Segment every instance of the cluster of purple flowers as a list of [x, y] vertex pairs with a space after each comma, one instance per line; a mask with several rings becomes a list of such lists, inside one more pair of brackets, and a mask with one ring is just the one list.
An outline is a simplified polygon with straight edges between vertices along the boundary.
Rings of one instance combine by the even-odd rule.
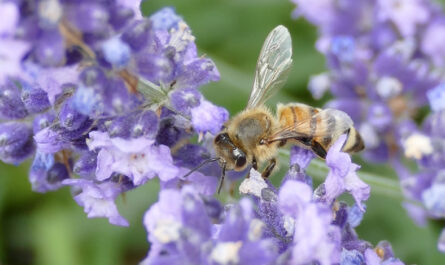
[[[198, 56], [193, 36], [189, 27], [171, 8], [164, 8], [148, 18], [142, 17], [139, 7], [141, 1], [95, 1], [19, 0], [0, 2], [2, 21], [9, 22], [0, 26], [0, 119], [0, 159], [7, 163], [18, 164], [33, 156], [29, 177], [34, 191], [41, 192], [55, 190], [67, 185], [72, 186], [74, 199], [84, 208], [89, 217], [107, 217], [112, 224], [128, 225], [127, 221], [119, 215], [114, 200], [120, 194], [141, 185], [156, 176], [163, 182], [173, 181], [180, 182], [180, 176], [211, 155], [207, 148], [186, 142], [195, 133], [217, 132], [228, 117], [227, 111], [208, 102], [197, 89], [202, 85], [219, 79], [219, 73], [211, 60]], [[208, 193], [214, 192], [219, 173], [208, 169], [190, 177], [188, 181], [198, 181], [208, 175]]]
[[[296, 148], [292, 149], [290, 169], [278, 190], [253, 169], [240, 186], [240, 192], [246, 194], [239, 202], [225, 205], [211, 197], [216, 191], [220, 169], [216, 163], [202, 167], [186, 177], [186, 173], [214, 155], [211, 142], [228, 118], [228, 112], [206, 100], [198, 90], [200, 86], [219, 79], [219, 73], [211, 60], [199, 56], [189, 26], [170, 8], [164, 8], [147, 18], [143, 18], [139, 10], [140, 1], [11, 0], [0, 2], [0, 14], [6, 22], [0, 26], [0, 159], [5, 163], [19, 164], [29, 158], [33, 159], [29, 176], [34, 191], [45, 192], [67, 186], [71, 187], [74, 200], [83, 207], [89, 218], [105, 217], [114, 225], [128, 226], [128, 222], [119, 212], [114, 201], [122, 193], [138, 187], [157, 177], [162, 185], [158, 202], [151, 206], [144, 218], [151, 248], [144, 264], [340, 264], [397, 265], [404, 264], [394, 257], [389, 243], [381, 242], [374, 248], [367, 242], [359, 239], [353, 228], [361, 222], [371, 188], [357, 177], [358, 167], [346, 153], [340, 151], [346, 138], [342, 136], [328, 152], [326, 163], [330, 170], [324, 183], [313, 189], [312, 180], [304, 171], [313, 157], [311, 152]], [[356, 202], [352, 207], [336, 200], [344, 192], [350, 193]]]
[[[366, 149], [363, 155], [368, 160], [374, 162], [390, 162], [399, 175], [403, 191], [409, 201], [423, 202], [423, 206], [406, 202], [405, 206], [412, 217], [420, 224], [424, 223], [427, 216], [437, 218], [445, 217], [444, 159], [445, 151], [444, 131], [445, 127], [445, 67], [445, 15], [440, 6], [428, 0], [318, 0], [314, 1], [300, 0], [292, 0], [297, 6], [295, 17], [302, 16], [318, 27], [319, 36], [316, 46], [318, 50], [326, 56], [328, 71], [312, 77], [308, 86], [315, 98], [321, 98], [328, 89], [334, 97], [327, 105], [344, 111], [351, 115], [365, 142]], [[418, 161], [419, 171], [414, 173], [407, 169], [406, 158]], [[445, 252], [445, 232], [443, 232], [439, 244], [439, 249]], [[428, 117], [423, 118], [428, 107], [433, 111]], [[417, 124], [423, 119], [422, 130]]]
[[[359, 179], [356, 172], [359, 167], [351, 161], [349, 155], [340, 151], [346, 139], [343, 135], [329, 151], [326, 160], [330, 170], [325, 181], [314, 190], [312, 186], [312, 180], [304, 171], [314, 156], [310, 151], [294, 147], [291, 152], [290, 169], [278, 189], [262, 178], [260, 173], [252, 169], [249, 177], [242, 182], [239, 189], [242, 194], [248, 194], [237, 202], [222, 206], [220, 202], [211, 197], [198, 193], [194, 187], [185, 185], [182, 189], [168, 188], [161, 190], [158, 201], [145, 214], [144, 220], [151, 248], [143, 264], [218, 264], [222, 265], [235, 264], [289, 264], [298, 265], [308, 264], [381, 265], [403, 265], [401, 261], [394, 257], [391, 247], [388, 242], [382, 241], [374, 249], [370, 243], [358, 238], [354, 228], [360, 224], [366, 207], [361, 203], [369, 198], [370, 187]], [[335, 199], [346, 191], [352, 194], [356, 203], [350, 207], [345, 203]]]

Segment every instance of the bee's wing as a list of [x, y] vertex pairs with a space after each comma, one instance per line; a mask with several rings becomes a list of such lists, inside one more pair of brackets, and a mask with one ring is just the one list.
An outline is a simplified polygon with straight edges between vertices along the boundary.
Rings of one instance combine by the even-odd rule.
[[346, 132], [350, 128], [353, 126], [353, 121], [345, 112], [334, 109], [324, 109], [311, 117], [297, 122], [297, 123], [282, 127], [273, 132], [267, 140], [268, 142], [272, 142], [291, 139], [300, 140], [310, 139], [318, 137], [330, 137], [335, 139]]
[[271, 31], [267, 37], [264, 43], [258, 59], [255, 75], [255, 78], [252, 90], [247, 106], [247, 108], [252, 108], [262, 104], [279, 89], [283, 86], [289, 74], [292, 61], [292, 46], [290, 34], [286, 27], [280, 25]]

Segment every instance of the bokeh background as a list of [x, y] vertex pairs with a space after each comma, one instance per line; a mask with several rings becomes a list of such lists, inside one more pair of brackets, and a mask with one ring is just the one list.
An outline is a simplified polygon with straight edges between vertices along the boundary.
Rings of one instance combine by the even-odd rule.
[[[68, 188], [64, 188], [58, 191], [42, 194], [32, 192], [27, 178], [29, 162], [17, 167], [0, 163], [0, 264], [28, 264], [57, 265], [136, 264], [144, 258], [149, 248], [142, 222], [143, 214], [157, 198], [158, 183], [152, 181], [118, 199], [118, 206], [122, 215], [130, 221], [130, 227], [124, 228], [110, 225], [106, 219], [87, 219], [82, 209], [73, 201]], [[321, 107], [329, 96], [320, 101], [314, 101], [307, 90], [308, 76], [324, 71], [324, 58], [313, 48], [317, 34], [316, 29], [301, 19], [293, 20], [290, 15], [295, 6], [286, 0], [150, 0], [143, 3], [143, 14], [148, 15], [164, 6], [174, 6], [179, 14], [187, 21], [194, 33], [200, 52], [214, 60], [221, 74], [221, 81], [203, 87], [202, 91], [208, 99], [227, 108], [232, 115], [243, 109], [249, 95], [257, 57], [267, 33], [278, 24], [282, 24], [289, 28], [293, 39], [294, 63], [290, 77], [285, 87], [267, 103], [273, 108], [277, 102], [302, 102]], [[444, 223], [430, 221], [426, 227], [417, 227], [407, 215], [400, 201], [386, 195], [373, 192], [367, 204], [367, 211], [363, 221], [357, 230], [360, 237], [374, 244], [383, 239], [389, 240], [392, 244], [396, 255], [407, 264], [437, 265], [445, 264], [445, 255], [438, 252], [436, 245], [440, 230]], [[396, 178], [390, 167], [379, 165], [364, 165], [363, 170], [376, 173], [386, 178]], [[279, 181], [280, 176], [273, 176]]]

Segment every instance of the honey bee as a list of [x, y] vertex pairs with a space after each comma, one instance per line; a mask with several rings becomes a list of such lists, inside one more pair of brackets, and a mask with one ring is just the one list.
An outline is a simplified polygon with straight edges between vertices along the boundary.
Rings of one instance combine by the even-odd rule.
[[281, 25], [271, 31], [265, 40], [258, 59], [253, 87], [246, 108], [227, 122], [222, 130], [214, 139], [214, 146], [217, 157], [210, 160], [219, 161], [223, 172], [218, 191], [220, 191], [224, 178], [226, 170], [243, 171], [250, 163], [256, 171], [259, 165], [269, 162], [262, 174], [263, 179], [269, 177], [277, 162], [276, 157], [279, 148], [287, 144], [294, 144], [313, 151], [320, 158], [325, 159], [327, 152], [334, 142], [343, 134], [348, 135], [342, 150], [346, 152], [357, 152], [364, 149], [364, 143], [360, 135], [353, 126], [353, 122], [347, 114], [339, 110], [333, 109], [319, 109], [300, 103], [278, 104], [276, 116], [264, 105], [265, 101], [283, 86], [289, 74], [292, 62], [292, 50], [291, 39], [288, 29]]

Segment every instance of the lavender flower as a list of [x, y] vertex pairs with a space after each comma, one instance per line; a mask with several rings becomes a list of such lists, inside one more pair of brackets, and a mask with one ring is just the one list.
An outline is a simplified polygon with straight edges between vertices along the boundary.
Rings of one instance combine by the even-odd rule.
[[[270, 264], [276, 257], [275, 249], [271, 241], [261, 238], [263, 224], [259, 219], [255, 218], [251, 202], [247, 199], [242, 200], [236, 205], [231, 206], [227, 212], [225, 220], [219, 224], [212, 224], [212, 215], [216, 217], [221, 216], [222, 207], [217, 207], [218, 213], [211, 212], [212, 207], [209, 201], [203, 198], [190, 186], [185, 186], [182, 191], [167, 189], [161, 191], [159, 201], [150, 208], [145, 215], [144, 222], [149, 235], [148, 240], [152, 243], [151, 251], [142, 264], [157, 264], [161, 262], [179, 262], [183, 264]], [[221, 221], [217, 217], [215, 221]]]
[[[29, 178], [34, 191], [45, 192], [69, 186], [75, 201], [82, 207], [89, 218], [106, 218], [113, 225], [128, 226], [128, 222], [118, 211], [115, 200], [121, 194], [144, 184], [157, 177], [160, 181], [159, 201], [146, 212], [144, 220], [151, 248], [143, 264], [328, 264], [368, 262], [389, 264], [397, 262], [388, 243], [380, 243], [375, 253], [370, 243], [359, 239], [354, 229], [360, 222], [365, 211], [363, 203], [369, 197], [369, 186], [358, 178], [356, 172], [359, 168], [348, 155], [340, 151], [345, 139], [343, 135], [329, 150], [326, 161], [330, 171], [324, 183], [314, 189], [312, 179], [304, 170], [315, 156], [309, 151], [295, 148], [291, 150], [290, 168], [281, 186], [276, 188], [253, 169], [240, 186], [240, 192], [247, 195], [236, 203], [224, 205], [213, 198], [221, 171], [216, 163], [204, 166], [184, 177], [189, 171], [215, 155], [210, 143], [228, 118], [228, 111], [206, 100], [198, 90], [203, 85], [219, 79], [219, 73], [211, 59], [199, 56], [191, 30], [173, 8], [165, 8], [145, 19], [139, 9], [140, 1], [96, 1], [82, 2], [42, 0], [0, 3], [0, 14], [8, 20], [0, 26], [0, 57], [7, 59], [0, 63], [0, 160], [17, 165], [34, 155]], [[354, 34], [365, 34], [353, 28], [360, 20], [349, 11], [348, 31], [338, 31], [344, 23], [337, 18], [337, 6], [328, 1], [319, 1], [314, 5], [300, 0], [303, 14], [326, 27], [322, 32], [329, 35], [318, 45], [329, 57], [329, 61], [337, 74], [327, 75], [313, 84], [313, 90], [319, 97], [332, 81], [337, 82], [330, 87], [334, 94], [357, 99], [355, 91], [344, 93], [337, 88], [345, 84], [350, 88], [375, 82], [369, 76], [379, 79], [380, 89], [371, 94], [380, 101], [369, 105], [358, 103], [372, 118], [368, 125], [375, 134], [376, 149], [382, 144], [378, 134], [388, 131], [392, 124], [389, 100], [407, 92], [419, 95], [424, 87], [435, 87], [438, 79], [424, 76], [430, 69], [417, 59], [407, 43], [376, 47], [356, 40]], [[394, 23], [403, 35], [415, 35], [418, 26], [435, 13], [418, 1], [410, 1], [411, 5], [422, 5], [426, 11], [404, 25], [397, 24], [413, 9], [408, 4], [404, 14], [381, 3], [384, 16], [375, 19], [384, 24]], [[430, 185], [422, 194], [431, 211], [442, 217], [443, 206], [435, 200], [443, 193], [437, 177], [437, 186]], [[344, 192], [351, 193], [357, 203], [350, 207], [337, 199]], [[414, 109], [425, 104], [427, 96], [418, 97]], [[424, 162], [439, 165], [440, 159], [435, 158]], [[320, 18], [317, 10], [323, 6], [325, 16]], [[365, 8], [360, 4], [353, 4], [355, 11]], [[385, 68], [386, 62], [394, 66], [392, 72]], [[429, 130], [439, 131], [432, 121]], [[421, 150], [421, 154], [432, 155], [433, 151]], [[199, 134], [198, 143], [191, 142]], [[370, 60], [373, 67], [366, 67]], [[435, 48], [425, 47], [428, 52]]]
[[[69, 185], [73, 187], [75, 200], [84, 208], [89, 217], [106, 217], [115, 225], [129, 225], [119, 214], [113, 201], [120, 193], [145, 183], [158, 176], [164, 186], [176, 182], [209, 182], [201, 191], [211, 195], [216, 188], [216, 171], [201, 170], [192, 175], [189, 180], [178, 179], [196, 165], [182, 164], [184, 157], [175, 153], [182, 141], [192, 137], [194, 132], [216, 134], [228, 117], [227, 111], [208, 102], [198, 90], [200, 86], [219, 79], [219, 73], [211, 60], [198, 55], [191, 30], [183, 20], [172, 8], [165, 8], [148, 18], [143, 18], [139, 9], [140, 1], [98, 1], [75, 3], [69, 1], [9, 2], [1, 3], [0, 13], [6, 22], [0, 26], [0, 57], [7, 58], [0, 63], [0, 116], [3, 120], [0, 126], [0, 160], [9, 163], [18, 164], [35, 154], [30, 173], [30, 181], [35, 191], [45, 192]], [[209, 111], [215, 111], [215, 117], [203, 118]], [[125, 179], [126, 187], [116, 182], [116, 178]]]
[[[279, 189], [276, 188], [262, 178], [260, 173], [252, 169], [248, 178], [242, 182], [239, 189], [241, 193], [250, 195], [233, 204], [228, 204], [223, 208], [218, 202], [199, 193], [195, 185], [187, 185], [180, 189], [176, 186], [165, 187], [161, 190], [158, 201], [145, 214], [144, 223], [148, 233], [148, 241], [152, 244], [149, 254], [142, 264], [153, 264], [174, 263], [178, 260], [183, 264], [305, 264], [313, 263], [324, 264], [382, 264], [403, 264], [393, 256], [392, 247], [383, 241], [374, 250], [368, 242], [359, 239], [353, 228], [359, 224], [365, 210], [356, 204], [348, 208], [346, 203], [335, 201], [340, 194], [336, 194], [332, 201], [318, 199], [318, 195], [307, 182], [308, 177], [304, 170], [314, 156], [306, 150], [294, 147], [290, 158], [292, 168]], [[339, 158], [330, 162], [332, 167], [338, 168], [345, 164], [343, 159], [350, 161], [349, 155], [339, 152], [340, 148], [332, 147], [327, 156]], [[333, 145], [341, 148], [344, 141], [344, 137]], [[298, 166], [298, 174], [294, 173]]]
[[[441, 8], [431, 1], [415, 0], [344, 1], [343, 4], [334, 4], [335, 1], [318, 1], [314, 4], [301, 0], [293, 0], [298, 5], [295, 13], [303, 16], [318, 28], [320, 34], [316, 46], [327, 58], [328, 72], [314, 76], [309, 83], [309, 87], [314, 97], [319, 99], [328, 89], [334, 97], [326, 106], [340, 109], [350, 114], [364, 139], [366, 147], [363, 157], [372, 162], [389, 162], [398, 173], [403, 191], [408, 199], [422, 202], [425, 207], [419, 207], [409, 203], [404, 203], [405, 207], [417, 223], [424, 223], [427, 216], [438, 218], [443, 217], [442, 205], [438, 197], [442, 195], [442, 176], [444, 151], [443, 130], [445, 122], [442, 114], [444, 107], [444, 76], [443, 71], [444, 51], [440, 43], [443, 36], [445, 16]], [[422, 127], [417, 124], [419, 110], [429, 106], [433, 112], [424, 119]], [[362, 185], [357, 182], [354, 198], [360, 208], [360, 197], [366, 198], [369, 192], [358, 187]], [[416, 172], [409, 171], [404, 164], [405, 157], [417, 161], [419, 168]], [[338, 180], [328, 176], [326, 184], [339, 186]], [[326, 196], [336, 192], [326, 186]], [[326, 14], [321, 18], [315, 15]]]

